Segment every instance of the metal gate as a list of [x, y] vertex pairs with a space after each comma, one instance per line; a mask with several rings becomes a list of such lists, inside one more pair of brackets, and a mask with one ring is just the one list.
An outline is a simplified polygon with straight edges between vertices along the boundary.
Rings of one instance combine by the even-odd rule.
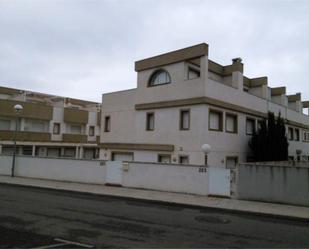
[[208, 195], [219, 196], [223, 196], [230, 197], [230, 169], [221, 168], [215, 167], [209, 167], [208, 170], [208, 184], [209, 182], [208, 191]]
[[110, 161], [106, 162], [106, 184], [109, 185], [116, 185], [121, 186], [122, 184], [122, 161]]

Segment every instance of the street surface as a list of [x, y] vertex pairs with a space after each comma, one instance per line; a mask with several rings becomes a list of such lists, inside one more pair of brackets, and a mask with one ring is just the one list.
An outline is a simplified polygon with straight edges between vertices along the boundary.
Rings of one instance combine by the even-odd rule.
[[134, 247], [186, 248], [209, 247], [225, 247], [246, 248], [250, 247], [279, 248], [309, 248], [309, 222], [294, 221], [282, 219], [243, 214], [238, 214], [222, 211], [216, 211], [205, 208], [192, 208], [110, 197], [99, 196], [61, 191], [41, 189], [0, 184], [0, 248], [44, 248], [45, 245], [49, 248]]

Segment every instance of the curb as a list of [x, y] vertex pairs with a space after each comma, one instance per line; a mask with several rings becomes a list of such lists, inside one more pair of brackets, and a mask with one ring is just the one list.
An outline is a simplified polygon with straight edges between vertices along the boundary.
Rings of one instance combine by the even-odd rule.
[[98, 197], [105, 197], [115, 199], [129, 200], [142, 201], [148, 203], [159, 204], [161, 205], [182, 207], [186, 208], [199, 209], [207, 209], [213, 212], [218, 212], [223, 211], [232, 214], [236, 214], [244, 216], [246, 215], [250, 215], [267, 218], [282, 219], [301, 222], [309, 222], [309, 218], [278, 214], [265, 213], [247, 210], [239, 210], [231, 209], [223, 207], [218, 207], [198, 205], [191, 204], [185, 203], [174, 202], [161, 200], [155, 200], [147, 199], [140, 197], [123, 196], [119, 195], [95, 193], [93, 192], [75, 190], [63, 189], [33, 185], [26, 185], [18, 183], [0, 182], [0, 185], [4, 185], [13, 186], [24, 188], [40, 189], [52, 191], [72, 193], [77, 193], [86, 195], [90, 195]]

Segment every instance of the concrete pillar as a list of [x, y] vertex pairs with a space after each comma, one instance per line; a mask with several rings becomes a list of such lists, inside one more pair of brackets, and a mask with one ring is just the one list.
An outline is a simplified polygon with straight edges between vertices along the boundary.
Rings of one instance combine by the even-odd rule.
[[288, 105], [288, 100], [286, 95], [284, 94], [282, 94], [281, 97], [281, 104], [287, 107]]
[[76, 146], [75, 158], [78, 159], [79, 155], [79, 148], [80, 147]]
[[83, 157], [83, 147], [81, 146], [79, 150], [79, 159], [82, 159]]
[[61, 149], [60, 154], [60, 156], [63, 157], [64, 156], [64, 152], [65, 148], [63, 147], [61, 147], [60, 151]]
[[200, 57], [200, 75], [202, 79], [206, 82], [207, 82], [208, 76], [208, 56], [204, 56]]
[[297, 113], [298, 112], [302, 112], [302, 106], [301, 101], [296, 101], [295, 105]]
[[242, 91], [243, 91], [243, 75], [242, 73], [238, 71], [234, 71], [233, 73], [232, 71], [232, 85], [233, 87], [238, 89]]
[[34, 158], [35, 154], [36, 146], [34, 144], [32, 147], [32, 155]]

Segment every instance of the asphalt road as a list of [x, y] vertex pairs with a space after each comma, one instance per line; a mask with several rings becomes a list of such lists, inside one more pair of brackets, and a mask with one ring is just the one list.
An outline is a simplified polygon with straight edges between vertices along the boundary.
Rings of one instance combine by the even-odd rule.
[[[173, 206], [148, 202], [67, 192], [15, 186], [0, 184], [0, 248], [31, 248], [49, 245], [56, 245], [55, 237], [94, 246], [98, 248], [107, 247], [150, 247], [171, 248], [180, 247], [184, 248], [211, 247], [233, 247], [238, 248], [259, 247], [270, 248], [279, 247], [290, 248], [294, 247], [309, 248], [309, 222], [295, 221], [244, 214], [234, 214], [229, 212], [219, 211], [203, 208], [191, 208], [180, 206]], [[52, 248], [84, 248], [74, 245], [62, 245]]]

